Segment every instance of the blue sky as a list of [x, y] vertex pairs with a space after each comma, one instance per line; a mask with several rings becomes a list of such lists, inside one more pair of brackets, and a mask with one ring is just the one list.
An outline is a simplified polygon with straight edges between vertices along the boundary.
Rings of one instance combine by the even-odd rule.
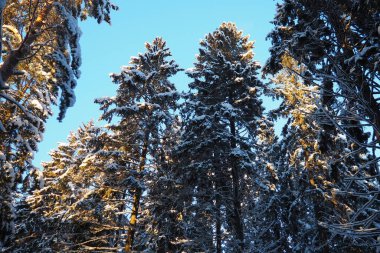
[[[75, 91], [77, 98], [75, 106], [69, 109], [63, 122], [59, 123], [54, 115], [47, 123], [43, 142], [39, 146], [39, 151], [35, 156], [35, 165], [39, 167], [41, 161], [50, 161], [49, 152], [57, 147], [57, 143], [66, 141], [68, 134], [93, 118], [96, 122], [101, 114], [97, 105], [92, 102], [98, 97], [115, 95], [116, 85], [112, 84], [109, 78], [109, 73], [119, 72], [122, 65], [127, 65], [131, 56], [135, 56], [140, 52], [144, 52], [144, 43], [152, 41], [155, 37], [160, 36], [166, 40], [174, 58], [181, 68], [190, 68], [195, 60], [195, 56], [198, 52], [199, 42], [206, 34], [212, 32], [224, 21], [230, 21], [236, 23], [237, 27], [251, 36], [251, 40], [256, 41], [254, 50], [256, 59], [263, 65], [269, 56], [268, 49], [271, 43], [265, 40], [266, 35], [270, 32], [273, 26], [269, 23], [274, 17], [276, 1], [270, 0], [193, 0], [189, 1], [179, 0], [112, 0], [121, 9], [113, 13], [111, 26], [104, 24], [98, 25], [94, 20], [88, 20], [81, 24], [83, 34], [81, 39], [82, 57], [81, 77], [78, 81], [78, 85]], [[190, 81], [183, 72], [172, 79], [180, 90], [188, 90], [187, 85]], [[264, 101], [264, 107], [272, 107], [270, 99]]]

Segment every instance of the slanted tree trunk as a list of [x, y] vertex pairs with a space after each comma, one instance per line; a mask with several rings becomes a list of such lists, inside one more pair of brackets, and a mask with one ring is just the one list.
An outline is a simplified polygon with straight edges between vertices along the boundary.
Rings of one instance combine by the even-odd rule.
[[[25, 37], [17, 49], [11, 52], [4, 62], [0, 69], [0, 91], [8, 88], [5, 83], [14, 73], [15, 69], [22, 59], [26, 58], [30, 52], [30, 47], [35, 41], [41, 33], [41, 29], [47, 16], [49, 15], [52, 9], [54, 0], [47, 0], [42, 10], [36, 18], [34, 22], [27, 33]], [[0, 4], [3, 2], [0, 0]]]

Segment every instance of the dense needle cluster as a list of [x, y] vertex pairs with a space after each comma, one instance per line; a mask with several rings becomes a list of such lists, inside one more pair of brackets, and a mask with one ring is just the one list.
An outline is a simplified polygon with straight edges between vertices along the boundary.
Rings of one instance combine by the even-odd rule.
[[[75, 103], [74, 89], [80, 74], [80, 30], [77, 22], [91, 16], [99, 22], [110, 22], [110, 12], [118, 8], [107, 0], [86, 1], [0, 1], [2, 23], [2, 62], [0, 69], [0, 252], [7, 252], [324, 252], [379, 252], [380, 217], [378, 152], [379, 148], [380, 110], [379, 98], [380, 88], [380, 4], [375, 1], [305, 0], [285, 0], [278, 6], [273, 29], [267, 37], [272, 41], [271, 55], [262, 71], [270, 81], [259, 76], [260, 64], [254, 60], [253, 43], [232, 23], [223, 23], [200, 42], [199, 52], [193, 67], [185, 71], [191, 80], [188, 92], [178, 92], [171, 78], [181, 71], [164, 40], [160, 37], [145, 45], [146, 51], [131, 58], [129, 64], [110, 76], [117, 87], [116, 96], [97, 98], [103, 124], [86, 123], [50, 153], [51, 161], [44, 163], [42, 171], [33, 166], [33, 154], [42, 139], [46, 121], [52, 114], [52, 105], [59, 104], [59, 120], [63, 119], [66, 109]], [[262, 103], [265, 95], [281, 101], [277, 109], [266, 110]], [[275, 124], [281, 125], [282, 133], [275, 135]]]

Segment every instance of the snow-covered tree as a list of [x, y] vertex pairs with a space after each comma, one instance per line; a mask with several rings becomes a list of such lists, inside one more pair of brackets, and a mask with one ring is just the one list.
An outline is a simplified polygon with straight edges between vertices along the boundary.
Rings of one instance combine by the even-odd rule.
[[90, 122], [70, 135], [67, 143], [62, 144], [51, 153], [52, 161], [44, 163], [43, 179], [44, 185], [41, 189], [35, 191], [26, 200], [28, 207], [23, 206], [26, 217], [25, 223], [17, 225], [17, 237], [13, 251], [23, 252], [31, 247], [40, 252], [55, 252], [59, 251], [72, 252], [76, 251], [91, 252], [99, 250], [116, 251], [121, 249], [124, 242], [123, 234], [125, 233], [126, 220], [125, 215], [125, 194], [128, 184], [127, 176], [122, 167], [115, 165], [119, 155], [116, 151], [108, 152], [114, 148], [107, 143], [113, 143], [108, 141], [110, 137], [102, 128], [96, 127]]
[[[371, 189], [366, 189], [346, 191], [345, 199], [359, 198], [368, 204], [353, 211], [357, 213], [349, 217], [345, 225], [329, 227], [335, 233], [345, 233], [348, 229], [350, 237], [356, 237], [360, 240], [368, 239], [369, 243], [373, 243], [379, 231], [376, 218], [370, 218], [374, 209], [378, 209], [378, 176], [379, 172], [376, 153], [379, 147], [380, 107], [378, 98], [379, 90], [379, 35], [379, 3], [375, 1], [339, 1], [325, 0], [316, 2], [308, 0], [300, 0], [294, 1], [286, 0], [278, 6], [276, 17], [274, 21], [275, 29], [268, 35], [273, 44], [271, 50], [271, 57], [265, 67], [266, 73], [276, 73], [282, 69], [281, 61], [283, 56], [288, 54], [306, 67], [306, 71], [297, 73], [308, 83], [319, 86], [318, 117], [319, 125], [322, 129], [318, 139], [321, 152], [339, 152], [334, 144], [334, 138], [337, 134], [341, 134], [347, 138], [349, 144], [345, 148], [351, 149], [351, 155], [340, 157], [343, 162], [350, 158], [353, 163], [357, 162], [358, 174], [354, 173], [350, 176], [337, 169], [339, 173], [349, 178], [350, 185], [370, 183], [364, 175], [370, 171], [370, 180], [377, 181]], [[355, 155], [373, 152], [368, 158], [367, 165], [363, 166]], [[369, 216], [363, 215], [366, 211]]]
[[166, 129], [159, 152], [157, 152], [155, 160], [155, 165], [157, 169], [149, 172], [145, 175], [145, 184], [147, 189], [147, 193], [144, 197], [144, 214], [141, 216], [140, 223], [144, 225], [143, 231], [147, 234], [146, 252], [178, 252], [178, 238], [183, 238], [180, 207], [182, 203], [180, 188], [178, 188], [178, 178], [181, 178], [176, 169], [176, 162], [173, 158], [172, 152], [174, 147], [178, 142], [181, 122], [177, 118], [173, 123], [170, 128]]
[[[267, 203], [261, 203], [257, 213], [264, 215], [259, 219], [263, 222], [258, 226], [257, 237], [258, 244], [257, 252], [297, 252], [301, 250], [312, 252], [339, 252], [343, 249], [350, 252], [361, 252], [372, 248], [359, 238], [354, 240], [349, 236], [341, 236], [327, 229], [326, 224], [341, 224], [346, 222], [355, 215], [353, 210], [361, 208], [367, 201], [353, 197], [345, 198], [347, 191], [370, 191], [375, 181], [370, 179], [366, 181], [356, 182], [346, 181], [347, 177], [357, 176], [362, 177], [370, 176], [372, 168], [367, 164], [369, 157], [367, 149], [356, 149], [345, 135], [333, 130], [327, 134], [318, 107], [319, 101], [324, 97], [319, 95], [319, 87], [308, 85], [297, 73], [305, 72], [305, 66], [301, 66], [288, 55], [284, 55], [282, 62], [283, 70], [275, 77], [274, 81], [277, 85], [274, 90], [275, 94], [283, 99], [279, 108], [271, 113], [276, 117], [288, 117], [288, 121], [283, 130], [283, 137], [274, 150], [273, 161], [272, 165], [278, 179], [275, 185], [275, 191], [267, 198], [262, 199]], [[376, 213], [374, 209], [360, 214], [361, 218], [370, 218]], [[325, 142], [328, 134], [329, 143]]]
[[[3, 54], [4, 61], [0, 68], [1, 77], [0, 88], [2, 98], [12, 102], [13, 93], [7, 91], [19, 83], [17, 76], [22, 75], [34, 80], [33, 86], [41, 86], [42, 90], [49, 90], [53, 96], [58, 97], [58, 91], [61, 91], [59, 120], [63, 119], [66, 109], [74, 104], [75, 98], [73, 91], [76, 85], [76, 79], [80, 76], [81, 52], [79, 44], [81, 32], [77, 22], [91, 16], [100, 21], [110, 22], [110, 10], [118, 8], [107, 0], [87, 1], [77, 1], [73, 2], [49, 0], [44, 2], [38, 1], [8, 1], [3, 12], [4, 31]], [[19, 86], [17, 91], [24, 92]], [[7, 122], [3, 119], [2, 123]]]
[[130, 205], [131, 211], [129, 218], [129, 226], [127, 234], [126, 251], [129, 252], [134, 249], [138, 251], [145, 247], [147, 236], [140, 229], [140, 217], [144, 208], [144, 193], [146, 186], [144, 179], [145, 175], [159, 169], [156, 161], [162, 151], [166, 131], [170, 129], [175, 119], [173, 113], [176, 108], [179, 95], [169, 78], [177, 73], [180, 69], [174, 61], [167, 58], [172, 56], [163, 38], [157, 38], [151, 43], [146, 43], [146, 52], [135, 57], [131, 57], [130, 66], [123, 66], [120, 74], [112, 74], [111, 77], [118, 87], [116, 96], [97, 99], [96, 101], [104, 112], [101, 118], [111, 123], [107, 126], [114, 134], [113, 138], [116, 146], [125, 153], [121, 160], [126, 165], [125, 169], [130, 171], [134, 184], [130, 191], [132, 200]]
[[195, 80], [189, 85], [193, 92], [189, 93], [182, 110], [183, 122], [183, 129], [180, 142], [175, 150], [176, 165], [181, 175], [182, 194], [184, 205], [181, 215], [183, 220], [184, 236], [182, 246], [188, 251], [222, 252], [222, 248], [229, 252], [241, 252], [245, 250], [246, 241], [245, 236], [245, 221], [247, 213], [242, 202], [246, 199], [245, 194], [249, 194], [252, 187], [267, 189], [267, 184], [259, 176], [259, 164], [260, 158], [256, 157], [254, 150], [258, 139], [258, 123], [261, 119], [263, 110], [262, 103], [259, 97], [262, 91], [263, 85], [257, 77], [258, 63], [253, 60], [253, 42], [231, 23], [223, 23], [216, 31], [207, 35], [205, 39], [200, 42], [200, 48], [194, 68], [187, 70], [188, 75]]
[[[46, 119], [53, 114], [51, 108], [60, 99], [60, 109], [59, 120], [63, 119], [66, 109], [74, 104], [75, 98], [73, 90], [80, 75], [79, 69], [81, 62], [79, 41], [81, 33], [77, 22], [89, 16], [96, 18], [100, 22], [110, 20], [109, 16], [111, 9], [117, 9], [108, 0], [86, 1], [19, 1], [9, 0], [0, 2], [1, 26], [1, 36], [0, 47], [1, 51], [0, 82], [0, 150], [7, 165], [1, 164], [3, 172], [11, 165], [14, 176], [11, 184], [0, 184], [0, 189], [11, 188], [5, 191], [10, 195], [4, 198], [11, 200], [8, 205], [14, 205], [15, 193], [25, 191], [22, 186], [28, 178], [27, 174], [35, 169], [32, 165], [33, 154], [37, 149], [37, 145], [42, 139]], [[5, 234], [7, 238], [11, 238], [11, 230], [1, 230], [0, 234]], [[6, 182], [6, 172], [0, 174], [1, 182]], [[0, 215], [6, 217], [14, 217], [14, 214], [2, 213]], [[0, 248], [8, 244], [9, 240], [0, 242]], [[1, 224], [1, 227], [13, 227], [8, 224]]]

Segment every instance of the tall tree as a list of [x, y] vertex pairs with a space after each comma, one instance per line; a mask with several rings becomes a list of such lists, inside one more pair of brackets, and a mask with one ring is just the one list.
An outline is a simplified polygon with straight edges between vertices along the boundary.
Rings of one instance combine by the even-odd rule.
[[146, 52], [132, 58], [129, 66], [122, 67], [122, 73], [110, 75], [114, 82], [119, 85], [116, 96], [97, 99], [96, 101], [104, 112], [100, 118], [112, 123], [107, 127], [114, 132], [114, 139], [125, 152], [124, 159], [134, 177], [135, 184], [130, 190], [132, 197], [130, 220], [127, 235], [126, 251], [130, 253], [133, 249], [140, 250], [144, 245], [143, 236], [136, 238], [136, 234], [139, 230], [139, 218], [142, 208], [141, 204], [144, 198], [143, 194], [146, 187], [144, 176], [151, 170], [155, 170], [157, 154], [161, 151], [166, 130], [171, 128], [174, 121], [173, 113], [176, 108], [179, 95], [169, 78], [177, 73], [180, 69], [174, 60], [168, 60], [171, 54], [163, 38], [156, 38], [153, 42], [145, 44]]
[[[339, 132], [351, 140], [353, 148], [351, 158], [355, 161], [355, 154], [361, 153], [363, 149], [371, 149], [372, 155], [367, 166], [358, 165], [359, 171], [372, 170], [370, 177], [378, 181], [379, 177], [379, 172], [376, 155], [379, 145], [380, 114], [378, 97], [379, 91], [379, 31], [379, 12], [380, 4], [376, 1], [354, 1], [326, 0], [317, 2], [306, 0], [300, 0], [294, 1], [286, 0], [277, 7], [277, 14], [274, 22], [275, 28], [268, 36], [272, 41], [271, 56], [265, 68], [267, 73], [275, 73], [282, 69], [281, 62], [281, 57], [288, 54], [300, 63], [305, 65], [307, 70], [298, 74], [302, 76], [305, 81], [319, 86], [321, 98], [318, 104], [319, 118], [322, 122], [322, 130], [319, 144], [322, 152], [330, 152], [333, 148], [333, 134]], [[346, 230], [350, 230], [352, 235], [360, 239], [367, 238], [372, 242], [379, 230], [374, 218], [368, 220], [366, 215], [362, 216], [365, 208], [370, 214], [373, 208], [377, 209], [379, 202], [379, 189], [376, 187], [371, 190], [347, 191], [345, 198], [361, 198], [369, 203], [358, 209], [357, 214], [351, 216], [339, 230], [336, 226], [329, 227], [335, 232], [342, 233]], [[350, 184], [367, 184], [367, 177], [350, 177]], [[370, 135], [364, 132], [371, 128]]]
[[[284, 127], [282, 139], [274, 150], [273, 168], [278, 179], [274, 191], [269, 198], [263, 198], [268, 202], [259, 204], [263, 208], [257, 212], [265, 215], [258, 219], [264, 222], [259, 226], [256, 240], [261, 237], [264, 241], [257, 251], [276, 252], [283, 252], [304, 250], [314, 252], [338, 252], [343, 249], [349, 252], [362, 252], [373, 248], [360, 239], [353, 240], [351, 236], [342, 236], [326, 229], [326, 224], [343, 224], [353, 215], [353, 210], [361, 208], [367, 201], [356, 197], [344, 198], [345, 192], [350, 191], [370, 191], [375, 181], [371, 180], [349, 183], [345, 180], [355, 174], [359, 177], [368, 177], [371, 173], [371, 168], [367, 163], [371, 156], [366, 149], [357, 149], [344, 134], [332, 130], [327, 134], [324, 128], [324, 118], [318, 110], [318, 105], [323, 97], [319, 93], [318, 85], [311, 86], [297, 74], [305, 71], [305, 65], [300, 65], [288, 55], [284, 55], [282, 62], [283, 69], [274, 79], [277, 86], [274, 90], [275, 94], [284, 100], [278, 109], [272, 112], [274, 117], [284, 116], [288, 117], [288, 121]], [[372, 219], [376, 211], [375, 210], [360, 214], [362, 218]], [[325, 139], [328, 134], [329, 144]]]
[[253, 182], [266, 188], [265, 184], [258, 178], [256, 159], [254, 151], [257, 139], [258, 120], [262, 117], [263, 108], [259, 97], [262, 91], [263, 85], [256, 77], [259, 66], [257, 62], [253, 60], [253, 42], [231, 23], [223, 23], [216, 31], [207, 35], [205, 39], [200, 42], [201, 46], [195, 67], [187, 71], [188, 75], [195, 80], [188, 86], [195, 91], [189, 94], [182, 111], [184, 126], [180, 142], [175, 151], [179, 168], [182, 174], [183, 194], [188, 195], [182, 216], [187, 226], [185, 233], [188, 241], [184, 246], [190, 251], [209, 251], [222, 252], [223, 244], [228, 252], [242, 252], [245, 248], [245, 230], [244, 226], [245, 214], [242, 209], [244, 196], [247, 185], [243, 183], [246, 177]]
[[[95, 18], [99, 21], [110, 21], [110, 11], [117, 8], [108, 1], [99, 0], [95, 1], [21, 1], [9, 0], [0, 2], [2, 31], [0, 45], [3, 62], [0, 67], [0, 151], [3, 155], [4, 161], [12, 167], [12, 173], [14, 180], [0, 179], [4, 183], [0, 187], [5, 200], [0, 202], [1, 210], [0, 217], [8, 217], [6, 221], [1, 218], [0, 243], [0, 247], [8, 245], [13, 231], [9, 218], [15, 215], [4, 211], [15, 210], [6, 206], [14, 206], [14, 194], [18, 191], [23, 191], [21, 184], [29, 170], [35, 171], [32, 165], [33, 154], [37, 149], [37, 144], [41, 141], [46, 119], [52, 115], [51, 105], [56, 104], [59, 97], [60, 101], [60, 109], [59, 120], [63, 119], [66, 109], [74, 104], [75, 98], [73, 90], [80, 75], [79, 69], [81, 62], [79, 41], [81, 33], [78, 24], [78, 19], [84, 19], [90, 16]], [[2, 163], [0, 178], [10, 173], [9, 168]]]

